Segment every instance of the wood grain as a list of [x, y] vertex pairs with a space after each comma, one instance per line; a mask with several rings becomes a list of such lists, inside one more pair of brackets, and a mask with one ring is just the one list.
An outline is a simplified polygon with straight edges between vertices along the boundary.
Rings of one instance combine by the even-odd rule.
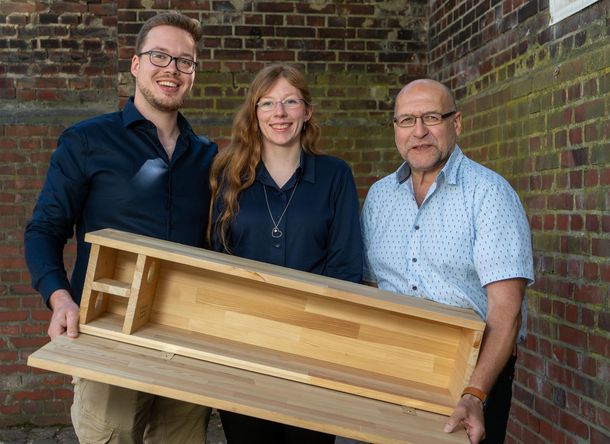
[[93, 336], [82, 334], [73, 341], [62, 335], [31, 355], [27, 365], [58, 372], [226, 410], [379, 444], [465, 444], [469, 442], [463, 429], [450, 435], [442, 432], [446, 417], [422, 411], [413, 411], [397, 405], [235, 368]]
[[93, 243], [92, 251], [100, 252], [90, 260], [82, 307], [89, 307], [91, 299], [104, 300], [103, 309], [87, 310], [82, 317], [81, 331], [89, 334], [299, 382], [447, 415], [451, 413], [476, 362], [484, 324], [471, 310], [458, 309], [418, 298], [386, 292], [374, 288], [218, 253], [112, 230], [87, 233], [86, 240]]

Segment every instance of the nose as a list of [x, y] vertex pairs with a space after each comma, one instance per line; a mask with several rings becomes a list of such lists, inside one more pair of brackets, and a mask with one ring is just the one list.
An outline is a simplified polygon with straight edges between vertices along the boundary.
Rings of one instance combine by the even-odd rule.
[[169, 73], [177, 74], [181, 72], [177, 69], [177, 65], [178, 61], [177, 58], [172, 58], [172, 61], [163, 69], [167, 72], [171, 72]]
[[285, 115], [286, 113], [286, 109], [284, 104], [280, 101], [279, 101], [275, 103], [274, 112], [277, 115]]
[[416, 119], [413, 131], [413, 135], [420, 138], [425, 136], [428, 132], [429, 130], [427, 126], [424, 123], [422, 118], [418, 117]]

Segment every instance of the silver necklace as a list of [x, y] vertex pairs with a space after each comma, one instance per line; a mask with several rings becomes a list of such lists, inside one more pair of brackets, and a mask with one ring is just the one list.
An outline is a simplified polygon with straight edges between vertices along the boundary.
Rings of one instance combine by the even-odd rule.
[[280, 216], [276, 223], [275, 219], [274, 219], [270, 208], [266, 191], [266, 186], [262, 183], [266, 203], [270, 218], [274, 226], [271, 231], [272, 238], [279, 238], [283, 236], [283, 233], [278, 227], [288, 207], [289, 206], [294, 195], [297, 187], [299, 183], [298, 179], [289, 198], [289, 199]]

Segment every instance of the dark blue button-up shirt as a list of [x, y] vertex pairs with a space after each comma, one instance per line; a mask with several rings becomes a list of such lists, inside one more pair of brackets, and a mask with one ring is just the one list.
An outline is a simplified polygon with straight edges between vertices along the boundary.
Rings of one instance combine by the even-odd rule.
[[[239, 211], [230, 227], [228, 235], [230, 252], [238, 256], [359, 283], [362, 276], [362, 246], [358, 213], [359, 207], [353, 176], [349, 167], [344, 161], [333, 157], [302, 154], [300, 167], [281, 189], [276, 185], [262, 162], [258, 166], [254, 184], [239, 196]], [[282, 233], [282, 237], [273, 237], [272, 232], [274, 225], [269, 210]], [[213, 238], [213, 249], [223, 251], [222, 246], [217, 238]], [[214, 221], [218, 215], [220, 207], [215, 205]], [[263, 186], [267, 195], [266, 201]]]
[[[32, 276], [32, 283], [46, 301], [56, 289], [68, 289], [77, 303], [80, 301], [89, 254], [89, 245], [84, 242], [84, 233], [104, 228], [113, 228], [194, 246], [202, 246], [206, 230], [210, 196], [209, 189], [209, 168], [218, 147], [207, 139], [196, 136], [184, 116], [177, 116], [180, 133], [171, 161], [158, 138], [156, 127], [142, 116], [130, 99], [123, 111], [100, 116], [81, 122], [64, 131], [52, 156], [46, 180], [25, 233], [26, 260]], [[67, 279], [63, 261], [63, 247], [73, 234], [76, 227], [77, 256], [70, 284]]]

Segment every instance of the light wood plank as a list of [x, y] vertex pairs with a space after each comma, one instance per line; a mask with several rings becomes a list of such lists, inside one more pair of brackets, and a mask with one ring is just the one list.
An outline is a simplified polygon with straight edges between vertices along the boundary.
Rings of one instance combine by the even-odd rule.
[[[432, 384], [432, 379], [421, 382], [413, 381], [408, 373], [400, 377], [389, 377], [383, 367], [377, 366], [377, 373], [373, 370], [359, 370], [355, 368], [284, 352], [270, 350], [260, 346], [252, 345], [213, 336], [156, 324], [148, 324], [129, 336], [130, 343], [141, 346], [243, 369], [251, 371], [356, 394], [447, 415], [451, 414], [456, 401], [446, 388]], [[123, 342], [126, 336], [122, 332], [122, 320], [119, 316], [107, 315], [97, 319], [91, 323], [81, 326], [81, 331], [91, 335], [96, 335]]]
[[347, 437], [380, 444], [467, 444], [468, 440], [464, 430], [451, 434], [442, 433], [442, 428], [446, 418], [440, 415], [419, 411], [410, 414], [402, 407], [384, 402], [224, 366], [177, 355], [168, 360], [166, 353], [84, 334], [72, 341], [62, 335], [29, 357], [28, 364], [40, 368], [209, 406]]
[[130, 296], [131, 284], [117, 280], [113, 279], [105, 278], [99, 278], [91, 283], [92, 290], [110, 294], [111, 295], [127, 298]]
[[139, 255], [136, 263], [129, 301], [125, 314], [125, 318], [123, 328], [123, 333], [127, 334], [131, 334], [144, 325], [149, 321], [152, 310], [160, 267], [160, 261], [155, 258], [151, 258], [143, 255]]
[[368, 286], [348, 282], [229, 255], [111, 229], [106, 229], [86, 234], [85, 240], [92, 243], [102, 244], [112, 248], [149, 256], [172, 262], [179, 263], [247, 279], [266, 283], [294, 290], [331, 297], [369, 306], [373, 306], [445, 323], [470, 328], [481, 328], [482, 321], [470, 310], [453, 307], [419, 298], [410, 298]]

